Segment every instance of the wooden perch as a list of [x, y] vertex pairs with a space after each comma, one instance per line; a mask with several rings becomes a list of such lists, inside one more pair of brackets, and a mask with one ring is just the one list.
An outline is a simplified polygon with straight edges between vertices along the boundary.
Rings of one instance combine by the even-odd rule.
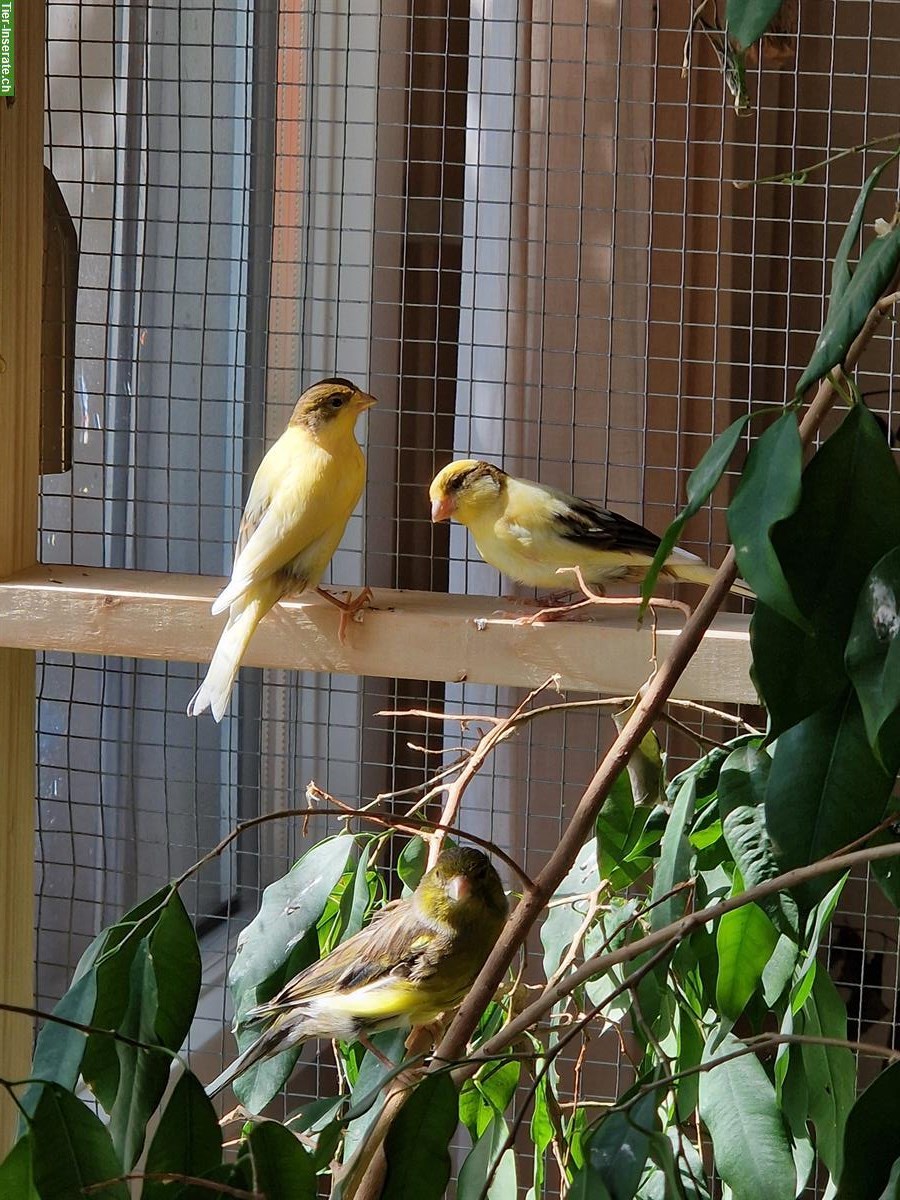
[[[505, 607], [497, 598], [414, 591], [377, 590], [361, 621], [350, 626], [344, 646], [338, 640], [338, 616], [332, 607], [315, 595], [281, 603], [262, 621], [245, 657], [245, 665], [350, 674], [533, 687], [557, 673], [562, 689], [632, 695], [648, 678], [652, 648], [651, 619], [638, 629], [633, 608], [599, 610], [589, 622], [561, 621], [528, 627], [496, 614]], [[0, 646], [155, 659], [203, 661], [210, 657], [225, 618], [210, 616], [210, 605], [226, 581], [217, 578], [109, 569], [37, 565], [0, 582]], [[757, 702], [749, 676], [749, 616], [742, 614], [719, 614], [675, 691], [677, 698], [721, 702]], [[684, 623], [678, 612], [658, 611], [658, 656], [663, 662]]]

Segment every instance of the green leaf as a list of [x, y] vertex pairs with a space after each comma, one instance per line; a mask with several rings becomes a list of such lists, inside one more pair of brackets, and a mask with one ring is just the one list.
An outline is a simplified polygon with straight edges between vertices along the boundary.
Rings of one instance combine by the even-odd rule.
[[726, 11], [726, 22], [727, 32], [741, 50], [746, 50], [761, 37], [781, 8], [782, 0], [728, 0]]
[[[651, 728], [643, 737], [636, 750], [629, 759], [625, 770], [630, 784], [633, 805], [637, 807], [650, 807], [665, 800], [665, 784], [662, 748], [656, 732]], [[626, 726], [638, 703], [636, 698], [633, 703], [623, 710], [613, 714], [613, 721], [620, 734]]]
[[808, 623], [798, 607], [771, 539], [773, 528], [792, 514], [800, 503], [802, 452], [796, 414], [788, 410], [764, 432], [752, 447], [740, 481], [727, 512], [728, 526], [740, 571], [761, 602], [802, 629], [808, 629]]
[[[192, 1073], [186, 1071], [178, 1081], [164, 1109], [149, 1147], [143, 1170], [145, 1174], [177, 1174], [201, 1177], [222, 1163], [222, 1138], [217, 1114], [200, 1083]], [[203, 1200], [200, 1190], [188, 1187], [181, 1191], [177, 1185], [159, 1180], [148, 1179], [144, 1185], [140, 1200], [170, 1200], [177, 1189], [181, 1200]]]
[[[129, 1005], [131, 969], [134, 958], [142, 939], [154, 929], [170, 897], [172, 886], [166, 885], [132, 908], [117, 922], [99, 935], [80, 961], [73, 982], [73, 986], [91, 970], [96, 973], [96, 1001], [91, 1024], [104, 1029], [119, 1030]], [[82, 1076], [107, 1112], [111, 1111], [118, 1092], [119, 1082], [119, 1060], [114, 1039], [93, 1034], [88, 1036], [81, 1063]]]
[[857, 240], [868, 200], [883, 171], [898, 155], [899, 151], [894, 151], [869, 174], [862, 187], [856, 200], [847, 226], [842, 237], [834, 262], [832, 272], [832, 286], [829, 302], [829, 307], [839, 301], [851, 279], [851, 271], [848, 264], [849, 256]]
[[[742, 876], [746, 888], [751, 888], [778, 876], [781, 870], [776, 859], [766, 822], [765, 799], [772, 759], [768, 752], [749, 744], [734, 750], [721, 769], [718, 793], [718, 807], [723, 819], [723, 831], [726, 843]], [[799, 922], [796, 902], [786, 892], [761, 900], [761, 906], [780, 932], [787, 933], [796, 938]]]
[[[33, 1079], [56, 1082], [73, 1092], [79, 1077], [88, 1035], [48, 1019], [43, 1025], [37, 1039], [30, 1073]], [[52, 1010], [55, 1016], [85, 1024], [92, 1024], [97, 997], [97, 976], [95, 970], [90, 969], [73, 983]], [[42, 1091], [40, 1084], [34, 1084], [22, 1097], [22, 1106], [26, 1113], [32, 1113]]]
[[640, 1200], [710, 1200], [706, 1184], [706, 1174], [702, 1161], [690, 1140], [676, 1127], [671, 1127], [664, 1133], [655, 1133], [650, 1140], [650, 1156], [659, 1169], [643, 1183], [640, 1190]]
[[16, 1142], [5, 1159], [0, 1164], [0, 1196], [7, 1197], [11, 1200], [41, 1200], [35, 1188], [32, 1164], [32, 1143], [30, 1135], [25, 1135]]
[[[847, 1047], [803, 1043], [801, 1047], [804, 1070], [809, 1090], [809, 1115], [815, 1127], [817, 1153], [835, 1179], [840, 1176], [844, 1130], [847, 1118], [856, 1098], [856, 1066], [853, 1054]], [[817, 971], [811, 995], [803, 1008], [802, 1034], [847, 1040], [847, 1010], [826, 971]]]
[[[121, 1033], [140, 1042], [177, 1052], [187, 1035], [195, 1010], [201, 982], [201, 967], [199, 949], [192, 925], [180, 897], [175, 891], [170, 896], [151, 932], [139, 942], [132, 964], [129, 982], [129, 1005], [121, 1025]], [[172, 1054], [143, 1049], [117, 1041], [116, 1050], [119, 1062], [118, 1090], [110, 1118], [110, 1131], [115, 1145], [127, 1167], [131, 1167], [142, 1150], [147, 1120], [155, 1110], [167, 1086]]]
[[428, 845], [423, 838], [417, 836], [411, 838], [403, 848], [398, 858], [397, 865], [397, 872], [404, 886], [404, 894], [414, 891], [424, 874], [426, 869], [428, 854]]
[[650, 1139], [659, 1128], [656, 1093], [651, 1091], [628, 1107], [611, 1113], [592, 1127], [584, 1141], [585, 1163], [579, 1175], [585, 1176], [589, 1186], [584, 1195], [596, 1195], [590, 1188], [603, 1189], [599, 1194], [607, 1194], [611, 1200], [632, 1200], [638, 1189], [650, 1149]]
[[758, 604], [750, 628], [756, 680], [771, 715], [771, 735], [776, 735], [839, 696], [846, 687], [845, 651], [860, 591], [872, 567], [897, 544], [897, 531], [900, 527], [900, 477], [881, 428], [863, 405], [855, 405], [836, 432], [823, 444], [804, 473], [801, 501], [795, 514], [776, 528], [773, 540], [796, 601], [810, 620], [812, 635], [785, 622], [763, 604]]
[[[83, 1196], [89, 1187], [92, 1200], [129, 1200], [125, 1182], [106, 1182], [117, 1180], [124, 1172], [107, 1130], [97, 1116], [70, 1092], [54, 1083], [45, 1084], [33, 1113], [30, 1128], [35, 1189], [42, 1200], [74, 1200]], [[93, 1189], [92, 1185], [104, 1183], [105, 1187]]]
[[[258, 1003], [269, 999], [296, 974], [314, 961], [319, 953], [316, 927], [332, 892], [343, 874], [355, 843], [352, 835], [342, 834], [324, 841], [313, 847], [281, 878], [265, 888], [259, 912], [238, 938], [237, 950], [227, 979], [234, 1004], [237, 1047], [242, 1053], [259, 1035], [258, 1027], [241, 1027], [246, 1012]], [[294, 1068], [301, 1049], [296, 1047], [250, 1067], [233, 1084], [234, 1093], [250, 1112], [259, 1113], [280, 1089]]]
[[900, 633], [900, 545], [880, 559], [870, 572], [861, 590], [845, 654], [846, 667], [859, 699], [870, 743], [888, 770], [895, 772], [900, 761]]
[[[238, 1024], [249, 1008], [270, 997], [286, 980], [278, 975], [293, 948], [317, 923], [329, 897], [344, 871], [354, 844], [352, 835], [343, 834], [326, 840], [311, 848], [285, 875], [264, 889], [259, 912], [238, 938], [237, 949], [228, 979]], [[263, 994], [265, 984], [272, 989], [268, 995]]]
[[502, 1115], [510, 1104], [515, 1094], [521, 1074], [521, 1063], [515, 1059], [496, 1063], [489, 1063], [481, 1070], [476, 1078], [477, 1087], [494, 1110], [497, 1115]]
[[642, 852], [646, 848], [644, 836], [652, 807], [648, 806], [639, 807], [635, 806], [627, 772], [623, 772], [616, 779], [598, 814], [595, 825], [600, 876], [607, 881], [611, 889], [617, 891], [635, 882], [649, 868], [651, 858]]
[[544, 950], [543, 963], [545, 978], [549, 979], [558, 967], [575, 934], [583, 922], [588, 902], [587, 896], [599, 887], [600, 881], [595, 843], [591, 838], [581, 849], [573, 865], [553, 895], [554, 902], [549, 908], [540, 932], [541, 942]]
[[847, 1118], [844, 1137], [842, 1170], [835, 1200], [877, 1200], [888, 1183], [900, 1150], [900, 1063], [894, 1063], [881, 1073], [858, 1098]]
[[[783, 733], [777, 741], [766, 793], [766, 823], [781, 867], [786, 870], [816, 862], [872, 830], [883, 818], [893, 782], [875, 758], [868, 743], [860, 709], [854, 694], [849, 689], [843, 698]], [[805, 884], [797, 893], [807, 901], [819, 898], [832, 883], [822, 876]]]
[[[751, 1053], [722, 1063], [702, 1074], [700, 1082], [700, 1114], [710, 1133], [718, 1173], [729, 1186], [734, 1200], [795, 1200], [795, 1170], [784, 1125], [776, 1103], [774, 1088], [758, 1060]], [[729, 1034], [722, 1037], [718, 1030], [708, 1039], [703, 1060], [709, 1062], [740, 1048], [742, 1044]]]
[[900, 1200], [900, 1157], [893, 1166], [887, 1185], [878, 1200]]
[[[347, 1162], [365, 1138], [375, 1121], [384, 1102], [382, 1091], [390, 1075], [384, 1063], [375, 1055], [366, 1050], [351, 1094], [350, 1108], [344, 1119], [347, 1123], [344, 1147], [343, 1161]], [[400, 1028], [374, 1035], [374, 1044], [383, 1056], [391, 1062], [399, 1065], [403, 1061], [407, 1031]]]
[[778, 940], [778, 933], [766, 914], [755, 903], [749, 903], [723, 915], [719, 920], [716, 937], [719, 966], [716, 990], [716, 1007], [725, 1018], [735, 1022], [758, 987]]
[[441, 1200], [450, 1177], [451, 1163], [448, 1147], [458, 1123], [458, 1099], [456, 1090], [447, 1074], [429, 1074], [411, 1094], [396, 1118], [385, 1140], [386, 1176], [380, 1200]]
[[781, 933], [762, 975], [762, 994], [767, 1005], [772, 1009], [782, 996], [792, 978], [799, 954], [799, 948], [793, 937]]
[[[837, 297], [829, 306], [825, 323], [814, 348], [812, 356], [795, 389], [795, 395], [799, 397], [809, 385], [824, 377], [831, 369], [842, 363], [856, 336], [862, 328], [872, 308], [882, 295], [894, 276], [900, 257], [900, 230], [895, 227], [883, 236], [876, 236], [868, 243], [848, 283], [840, 273], [841, 287]], [[873, 171], [864, 185], [864, 189], [871, 189], [877, 177]], [[896, 153], [875, 169], [879, 173], [895, 157]]]
[[698, 512], [708, 499], [724, 472], [745, 427], [756, 413], [746, 413], [736, 420], [714, 440], [690, 475], [686, 484], [687, 504], [665, 531], [641, 587], [642, 604], [639, 612], [642, 616], [653, 594], [660, 571], [674, 548], [687, 521]]
[[457, 1200], [479, 1200], [483, 1196], [488, 1200], [517, 1200], [517, 1183], [514, 1152], [510, 1147], [504, 1152], [488, 1190], [484, 1191], [485, 1183], [509, 1132], [507, 1124], [501, 1116], [495, 1115], [465, 1159], [460, 1170], [456, 1196]]
[[[662, 841], [660, 857], [654, 873], [653, 890], [654, 899], [663, 896], [689, 877], [692, 853], [687, 831], [693, 817], [696, 791], [696, 776], [689, 776], [682, 786], [673, 806]], [[683, 915], [686, 896], [677, 893], [654, 906], [650, 913], [651, 928], [656, 931]]]
[[268, 1200], [316, 1200], [317, 1184], [312, 1157], [293, 1134], [282, 1125], [274, 1121], [266, 1121], [255, 1125], [246, 1140], [252, 1164], [253, 1186]]

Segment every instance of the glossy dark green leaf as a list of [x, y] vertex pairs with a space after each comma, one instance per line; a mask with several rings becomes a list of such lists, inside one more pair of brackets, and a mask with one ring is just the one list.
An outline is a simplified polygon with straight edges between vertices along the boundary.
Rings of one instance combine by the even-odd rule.
[[[217, 1114], [200, 1083], [192, 1073], [186, 1071], [179, 1080], [163, 1110], [156, 1130], [150, 1143], [144, 1167], [144, 1174], [175, 1174], [203, 1177], [222, 1162], [222, 1137]], [[163, 1181], [148, 1179], [144, 1185], [140, 1200], [171, 1200], [178, 1190], [178, 1200], [202, 1200], [211, 1194], [192, 1187], [181, 1188]]]
[[859, 698], [870, 742], [889, 771], [895, 771], [900, 763], [900, 545], [879, 560], [866, 579], [860, 592], [845, 655], [846, 668]]
[[850, 280], [842, 290], [837, 300], [830, 305], [824, 326], [814, 348], [811, 359], [797, 384], [795, 395], [800, 396], [808, 386], [822, 378], [832, 369], [842, 363], [855, 338], [862, 328], [872, 308], [888, 287], [900, 262], [900, 229], [895, 227], [882, 236], [876, 236], [868, 243]]
[[187, 1035], [195, 1010], [201, 982], [200, 954], [192, 924], [178, 893], [172, 893], [151, 932], [139, 942], [132, 964], [129, 981], [129, 1004], [120, 1027], [122, 1033], [146, 1045], [160, 1046], [170, 1053], [139, 1048], [120, 1041], [116, 1042], [119, 1070], [118, 1092], [110, 1116], [110, 1130], [115, 1146], [128, 1168], [135, 1162], [143, 1147], [146, 1124], [158, 1105], [167, 1086], [173, 1053], [178, 1051]]
[[[259, 1028], [241, 1026], [244, 1014], [256, 1004], [270, 998], [295, 974], [313, 962], [318, 956], [317, 924], [333, 891], [344, 872], [354, 844], [352, 835], [339, 835], [311, 848], [285, 875], [264, 890], [259, 913], [241, 933], [228, 979], [234, 1005], [238, 1048], [242, 1053], [259, 1035]], [[299, 1047], [284, 1052], [251, 1067], [236, 1080], [233, 1086], [234, 1093], [250, 1112], [259, 1113], [280, 1089], [293, 1070], [300, 1051]]]
[[716, 991], [716, 1006], [719, 1014], [735, 1022], [760, 984], [764, 970], [770, 959], [778, 939], [778, 933], [767, 915], [753, 902], [723, 915], [718, 922], [716, 941], [719, 964]]
[[[608, 1195], [611, 1200], [632, 1200], [636, 1193], [649, 1155], [651, 1137], [659, 1128], [656, 1093], [651, 1091], [627, 1108], [615, 1111], [600, 1120], [588, 1133], [584, 1141], [585, 1162], [580, 1174], [586, 1176], [591, 1187], [604, 1190], [598, 1193]], [[595, 1195], [589, 1188], [584, 1195]]]
[[783, 0], [728, 0], [726, 11], [727, 32], [741, 50], [746, 50], [761, 37], [780, 10]]
[[317, 1185], [312, 1156], [301, 1144], [295, 1135], [282, 1125], [274, 1121], [264, 1121], [254, 1126], [246, 1140], [252, 1165], [253, 1187], [268, 1200], [316, 1200]]
[[[809, 1116], [815, 1126], [817, 1153], [835, 1179], [840, 1176], [844, 1130], [847, 1118], [856, 1098], [856, 1063], [849, 1047], [804, 1043], [801, 1048], [803, 1066], [809, 1090]], [[842, 1040], [847, 1039], [847, 1010], [833, 983], [824, 970], [817, 970], [811, 994], [802, 1010], [802, 1027], [797, 1030], [807, 1035]]]
[[795, 512], [800, 500], [802, 453], [796, 414], [788, 410], [762, 434], [752, 447], [739, 484], [728, 510], [728, 527], [741, 573], [760, 601], [802, 629], [808, 628], [806, 619], [798, 607], [772, 541], [773, 528]]
[[[786, 870], [816, 862], [872, 830], [884, 817], [893, 782], [872, 754], [856, 695], [849, 689], [841, 699], [788, 730], [777, 741], [766, 793], [766, 823], [779, 864]], [[822, 878], [805, 884], [798, 892], [807, 903], [824, 894], [832, 881]]]
[[[652, 859], [642, 851], [646, 848], [644, 835], [652, 808], [648, 806], [635, 806], [628, 774], [623, 772], [616, 779], [596, 819], [595, 827], [600, 876], [607, 881], [612, 889], [617, 891], [636, 881], [649, 868]], [[653, 840], [658, 840], [660, 834], [655, 834]]]
[[[129, 1005], [131, 968], [138, 946], [155, 926], [170, 897], [171, 887], [167, 885], [131, 909], [116, 923], [101, 933], [83, 957], [76, 971], [73, 987], [91, 969], [96, 973], [96, 1001], [91, 1024], [103, 1029], [119, 1030]], [[106, 1111], [110, 1112], [116, 1099], [119, 1083], [119, 1060], [114, 1039], [90, 1034], [84, 1049], [81, 1066], [82, 1075]]]
[[[463, 1162], [459, 1175], [455, 1200], [513, 1200], [517, 1199], [517, 1183], [515, 1159], [512, 1149], [507, 1149], [498, 1163], [497, 1161], [509, 1131], [506, 1121], [500, 1116], [495, 1114]], [[485, 1191], [488, 1176], [493, 1170], [493, 1177], [490, 1187]]]
[[[37, 1039], [30, 1074], [35, 1079], [56, 1082], [73, 1091], [78, 1080], [88, 1035], [48, 1019], [43, 1025]], [[73, 983], [52, 1010], [54, 1015], [83, 1024], [92, 1024], [97, 996], [97, 975], [91, 968]], [[41, 1094], [40, 1084], [34, 1084], [22, 1098], [22, 1106], [27, 1113], [31, 1113]]]
[[0, 1165], [0, 1196], [7, 1197], [11, 1200], [41, 1200], [35, 1188], [32, 1164], [32, 1143], [30, 1135], [25, 1135], [17, 1141]]
[[[744, 1055], [719, 1064], [703, 1074], [700, 1081], [700, 1114], [710, 1133], [718, 1173], [731, 1189], [733, 1200], [795, 1200], [795, 1172], [787, 1135], [776, 1101], [774, 1087], [755, 1055]], [[704, 1055], [705, 1062], [714, 1061], [740, 1048], [741, 1043], [729, 1034], [722, 1036], [716, 1031], [708, 1040]]]
[[835, 1200], [878, 1200], [887, 1185], [896, 1161], [900, 1155], [900, 1063], [894, 1063], [882, 1072], [858, 1098], [847, 1118], [844, 1136], [842, 1168]]
[[[348, 1161], [366, 1136], [377, 1118], [384, 1101], [384, 1088], [391, 1077], [391, 1071], [373, 1054], [366, 1050], [352, 1089], [349, 1109], [343, 1118], [347, 1125], [344, 1144], [344, 1162]], [[400, 1070], [404, 1058], [406, 1031], [401, 1028], [380, 1033], [374, 1036], [374, 1045], [388, 1061], [398, 1064], [394, 1071]]]
[[686, 486], [687, 504], [665, 531], [641, 587], [642, 604], [641, 609], [642, 615], [652, 596], [662, 567], [676, 545], [685, 524], [706, 502], [722, 476], [746, 426], [754, 414], [746, 413], [735, 421], [715, 439], [689, 477]]
[[[96, 1115], [70, 1092], [54, 1083], [44, 1085], [32, 1116], [30, 1131], [35, 1188], [42, 1200], [75, 1200], [90, 1192], [91, 1200], [129, 1200], [125, 1182], [106, 1182], [119, 1180], [124, 1173], [122, 1164], [115, 1152], [108, 1131]], [[105, 1187], [92, 1187], [105, 1182]]]
[[441, 1200], [450, 1177], [451, 1163], [448, 1146], [458, 1125], [458, 1095], [447, 1074], [429, 1074], [410, 1095], [393, 1124], [385, 1140], [386, 1176], [380, 1200]]
[[872, 567], [897, 544], [897, 531], [900, 526], [900, 477], [881, 429], [864, 405], [856, 405], [815, 455], [804, 474], [801, 501], [795, 514], [776, 528], [773, 541], [797, 603], [810, 620], [812, 636], [783, 621], [763, 604], [757, 605], [750, 630], [756, 680], [771, 715], [772, 733], [776, 735], [839, 696], [846, 686], [845, 650], [860, 591]]
[[[746, 888], [752, 888], [780, 874], [781, 869], [776, 859], [766, 822], [765, 799], [771, 763], [770, 755], [760, 748], [750, 744], [734, 750], [723, 766], [719, 781], [718, 806], [723, 819], [723, 832], [726, 843], [742, 876]], [[796, 938], [799, 924], [796, 902], [788, 893], [768, 897], [759, 903], [777, 929]]]
[[[693, 817], [696, 791], [696, 777], [690, 775], [682, 786], [673, 806], [662, 841], [660, 857], [654, 873], [653, 890], [653, 899], [660, 899], [690, 876], [692, 849], [686, 833]], [[662, 900], [650, 911], [651, 929], [659, 929], [675, 920], [685, 912], [685, 895], [682, 891]]]
[[836, 254], [832, 270], [832, 287], [829, 300], [830, 306], [840, 299], [851, 279], [851, 270], [849, 266], [849, 257], [856, 243], [863, 220], [865, 207], [872, 192], [885, 168], [898, 157], [899, 151], [894, 151], [870, 172], [863, 185], [856, 200]]
[[898, 1158], [893, 1167], [887, 1185], [878, 1200], [900, 1200], [900, 1158]]

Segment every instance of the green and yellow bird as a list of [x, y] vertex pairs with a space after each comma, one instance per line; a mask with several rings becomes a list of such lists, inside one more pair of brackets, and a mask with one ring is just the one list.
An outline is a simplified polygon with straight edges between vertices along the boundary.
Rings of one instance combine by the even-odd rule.
[[[449, 463], [436, 476], [430, 486], [431, 514], [434, 523], [454, 517], [470, 530], [482, 558], [515, 581], [540, 589], [572, 590], [577, 584], [571, 569], [578, 566], [585, 583], [603, 589], [612, 582], [642, 582], [660, 543], [659, 537], [646, 528], [591, 501], [541, 484], [514, 477], [486, 461], [462, 460]], [[664, 579], [709, 585], [716, 571], [692, 553], [675, 547], [659, 574]], [[754, 596], [744, 583], [737, 582], [731, 590], [740, 595]]]
[[311, 1038], [359, 1041], [367, 1046], [370, 1035], [391, 1028], [426, 1024], [460, 1004], [486, 960], [506, 920], [508, 907], [501, 881], [487, 857], [476, 848], [446, 847], [409, 898], [393, 902], [376, 914], [369, 925], [292, 979], [274, 998], [248, 1011], [243, 1024], [266, 1023], [265, 1032], [206, 1089], [211, 1097], [254, 1064]]
[[340, 541], [349, 518], [362, 493], [366, 475], [365, 459], [354, 433], [356, 419], [376, 401], [347, 379], [329, 378], [312, 385], [299, 398], [285, 431], [267, 452], [256, 472], [240, 525], [231, 580], [211, 607], [214, 615], [229, 609], [229, 618], [216, 647], [206, 676], [187, 706], [188, 715], [197, 715], [210, 708], [217, 723], [224, 716], [242, 657], [257, 625], [278, 600], [313, 587], [342, 610], [340, 637], [348, 616], [366, 599], [367, 593], [349, 605], [317, 587]]

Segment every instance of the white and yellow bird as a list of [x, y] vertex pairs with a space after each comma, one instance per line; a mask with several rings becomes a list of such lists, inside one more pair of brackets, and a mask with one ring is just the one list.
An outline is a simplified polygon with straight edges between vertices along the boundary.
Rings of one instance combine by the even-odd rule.
[[[450, 463], [437, 474], [430, 486], [431, 514], [433, 523], [454, 517], [468, 528], [483, 559], [517, 582], [540, 589], [572, 590], [576, 585], [573, 569], [578, 568], [585, 583], [602, 591], [609, 583], [642, 581], [660, 543], [659, 537], [642, 526], [595, 503], [553, 488], [512, 476], [486, 461], [462, 460]], [[692, 553], [675, 547], [659, 574], [665, 579], [709, 585], [716, 571]], [[744, 583], [736, 583], [731, 589], [740, 595], [754, 596]]]
[[367, 600], [367, 591], [349, 605], [317, 587], [343, 535], [348, 520], [362, 493], [366, 473], [365, 458], [353, 432], [358, 415], [375, 403], [375, 399], [344, 378], [330, 378], [310, 386], [299, 399], [285, 431], [267, 452], [255, 475], [239, 529], [231, 580], [212, 606], [213, 615], [229, 609], [229, 619], [219, 639], [206, 676], [186, 708], [189, 715], [197, 715], [210, 708], [217, 723], [224, 716], [240, 663], [256, 626], [277, 601], [311, 587], [342, 610], [340, 634], [348, 617]]

